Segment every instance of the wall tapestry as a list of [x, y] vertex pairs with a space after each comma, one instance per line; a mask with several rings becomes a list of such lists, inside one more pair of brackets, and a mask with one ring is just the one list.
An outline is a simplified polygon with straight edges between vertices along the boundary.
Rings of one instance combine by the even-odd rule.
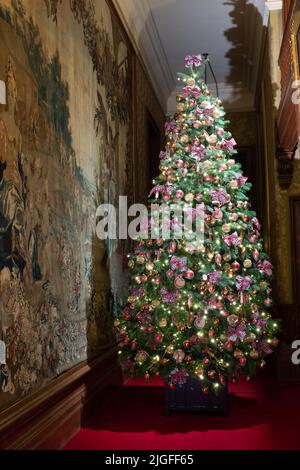
[[0, 79], [6, 82], [6, 104], [0, 104], [0, 376], [0, 410], [82, 360], [93, 357], [100, 350], [112, 344], [111, 315], [114, 303], [122, 293], [122, 263], [127, 246], [116, 243], [106, 244], [95, 237], [95, 211], [100, 202], [115, 202], [120, 194], [129, 194], [132, 187], [131, 143], [132, 129], [131, 93], [132, 87], [132, 51], [116, 17], [105, 0], [94, 2], [87, 0], [47, 0], [43, 2], [12, 0], [0, 0]]

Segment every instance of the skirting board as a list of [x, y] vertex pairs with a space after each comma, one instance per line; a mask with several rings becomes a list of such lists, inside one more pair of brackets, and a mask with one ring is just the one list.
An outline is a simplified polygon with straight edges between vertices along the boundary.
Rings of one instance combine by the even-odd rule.
[[42, 388], [0, 413], [0, 449], [14, 450], [21, 449], [29, 450], [48, 449], [61, 449], [75, 433], [79, 431], [81, 424], [87, 421], [91, 414], [109, 395], [107, 389], [115, 384], [121, 384], [121, 375], [117, 361], [116, 349], [112, 347], [96, 358], [91, 361], [86, 361], [81, 363], [54, 379]]

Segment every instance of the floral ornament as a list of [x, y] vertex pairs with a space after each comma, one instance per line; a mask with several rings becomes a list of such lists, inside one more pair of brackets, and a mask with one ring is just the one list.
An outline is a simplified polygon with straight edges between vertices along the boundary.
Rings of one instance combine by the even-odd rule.
[[179, 291], [177, 290], [170, 292], [164, 287], [163, 287], [160, 292], [161, 293], [162, 301], [166, 303], [174, 303], [176, 300], [180, 295]]
[[236, 286], [238, 291], [243, 291], [247, 290], [251, 287], [252, 281], [252, 279], [247, 276], [243, 277], [244, 276], [237, 276], [236, 279]]
[[131, 290], [132, 295], [136, 297], [140, 297], [144, 296], [145, 292], [143, 287], [133, 287]]
[[165, 134], [167, 135], [171, 133], [173, 134], [173, 136], [177, 137], [178, 133], [178, 128], [177, 123], [173, 120], [169, 122], [166, 122], [165, 125]]
[[212, 198], [212, 203], [215, 203], [219, 205], [219, 207], [220, 207], [228, 203], [230, 199], [229, 195], [228, 194], [224, 188], [220, 190], [212, 190], [210, 194], [211, 200]]
[[187, 268], [187, 257], [182, 257], [172, 256], [171, 260], [170, 261], [170, 265], [172, 270], [177, 270], [181, 272], [185, 271]]
[[184, 369], [179, 369], [175, 368], [170, 374], [170, 380], [172, 384], [180, 385], [184, 385], [187, 381], [189, 377], [189, 376], [188, 372]]
[[265, 260], [262, 262], [257, 263], [257, 267], [261, 270], [268, 276], [272, 276], [272, 270], [273, 266], [272, 265], [269, 261]]
[[203, 63], [203, 59], [201, 54], [196, 54], [198, 55], [187, 55], [184, 60], [185, 61], [185, 65], [187, 68], [190, 67], [199, 67]]
[[245, 185], [248, 179], [248, 177], [245, 177], [241, 175], [239, 175], [236, 179], [237, 182], [239, 187], [241, 187]]
[[138, 312], [135, 317], [138, 322], [142, 324], [149, 323], [150, 323], [152, 318], [150, 314], [145, 309], [144, 311]]
[[220, 271], [213, 271], [207, 274], [209, 281], [209, 282], [214, 283], [220, 282], [222, 274]]
[[228, 330], [228, 339], [231, 341], [235, 341], [239, 338], [242, 342], [244, 340], [246, 336], [246, 332], [247, 328], [245, 324], [241, 323], [243, 324], [239, 324], [236, 326], [229, 325]]
[[225, 244], [229, 246], [235, 247], [241, 244], [241, 240], [238, 235], [236, 231], [230, 235], [223, 235], [222, 238]]
[[223, 141], [222, 144], [222, 148], [226, 150], [229, 154], [232, 154], [234, 149], [234, 148], [237, 144], [234, 138], [231, 138], [231, 139]]

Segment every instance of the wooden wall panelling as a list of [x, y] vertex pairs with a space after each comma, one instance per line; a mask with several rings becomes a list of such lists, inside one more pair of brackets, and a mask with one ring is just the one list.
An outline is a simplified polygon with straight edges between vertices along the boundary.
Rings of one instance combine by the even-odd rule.
[[120, 384], [122, 379], [116, 358], [117, 356], [115, 348], [108, 350], [99, 357], [90, 362], [85, 361], [58, 377], [52, 380], [49, 384], [0, 413], [0, 449], [60, 449], [80, 428], [83, 422], [87, 422], [95, 408], [99, 408], [99, 401], [103, 405], [110, 395], [109, 388], [115, 384]]

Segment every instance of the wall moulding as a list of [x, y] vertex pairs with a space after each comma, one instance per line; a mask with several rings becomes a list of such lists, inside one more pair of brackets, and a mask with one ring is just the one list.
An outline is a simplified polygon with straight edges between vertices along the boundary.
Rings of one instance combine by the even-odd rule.
[[88, 421], [93, 409], [99, 406], [100, 400], [104, 403], [109, 395], [107, 391], [112, 385], [121, 383], [121, 376], [117, 361], [117, 352], [114, 347], [102, 352], [102, 355], [90, 361], [85, 361], [54, 379], [47, 385], [31, 395], [19, 401], [4, 411], [0, 413], [0, 449], [16, 450], [49, 449], [60, 449], [80, 428], [82, 423]]

